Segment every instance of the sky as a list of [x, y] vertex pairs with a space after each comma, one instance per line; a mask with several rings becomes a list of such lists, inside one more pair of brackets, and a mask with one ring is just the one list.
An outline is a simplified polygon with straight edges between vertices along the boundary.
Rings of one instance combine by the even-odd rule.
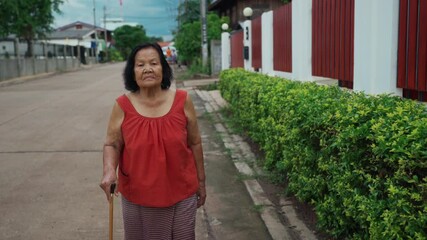
[[106, 18], [123, 18], [127, 22], [134, 22], [138, 23], [144, 27], [148, 36], [163, 37], [165, 41], [170, 41], [172, 38], [172, 32], [177, 26], [176, 20], [177, 12], [177, 7], [180, 0], [64, 0], [64, 4], [59, 7], [63, 13], [62, 15], [55, 14], [54, 28], [59, 27], [78, 21], [84, 22], [90, 24], [94, 24], [94, 1], [95, 3], [96, 26], [104, 27], [103, 23], [104, 11], [104, 5], [106, 8]]

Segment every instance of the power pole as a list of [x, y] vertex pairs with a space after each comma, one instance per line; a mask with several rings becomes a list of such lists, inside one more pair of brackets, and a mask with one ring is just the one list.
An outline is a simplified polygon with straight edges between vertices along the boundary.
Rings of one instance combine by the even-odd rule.
[[103, 9], [104, 11], [104, 35], [105, 47], [104, 51], [105, 53], [105, 57], [106, 59], [104, 60], [108, 61], [108, 57], [107, 44], [108, 43], [107, 40], [108, 40], [107, 37], [106, 20], [106, 7], [105, 4]]
[[97, 52], [98, 39], [96, 25], [96, 13], [95, 0], [93, 0], [93, 12], [94, 22], [94, 26], [95, 42], [95, 50], [94, 48], [95, 55], [94, 53], [95, 57], [95, 62], [98, 63]]
[[206, 0], [201, 0], [200, 8], [201, 16], [201, 21], [202, 25], [201, 29], [202, 49], [202, 62], [203, 66], [207, 66], [208, 58], [208, 50], [207, 33], [207, 29], [206, 10]]
[[178, 8], [177, 6], [178, 10], [177, 8], [178, 12], [178, 18], [177, 16], [178, 24], [178, 29], [180, 28], [181, 24], [181, 11], [182, 5], [181, 7], [182, 1], [183, 0], [179, 0], [178, 3]]

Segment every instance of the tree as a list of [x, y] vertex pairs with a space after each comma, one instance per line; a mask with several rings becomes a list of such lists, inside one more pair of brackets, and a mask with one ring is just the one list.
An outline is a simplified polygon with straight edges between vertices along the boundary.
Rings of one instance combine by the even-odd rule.
[[[179, 59], [185, 63], [190, 64], [196, 62], [195, 60], [199, 59], [201, 55], [201, 32], [200, 9], [200, 0], [187, 0], [179, 5], [179, 15], [177, 16], [178, 28], [174, 33], [174, 37], [175, 45], [179, 52]], [[223, 17], [221, 18], [216, 14], [210, 12], [207, 16], [207, 29], [208, 45], [212, 39], [220, 39], [221, 35], [221, 25], [224, 23], [229, 23], [228, 17]]]
[[175, 46], [179, 51], [179, 55], [180, 61], [187, 63], [192, 63], [193, 59], [200, 56], [201, 52], [201, 35], [200, 31], [201, 25], [200, 21], [195, 21], [191, 23], [186, 23], [180, 27], [178, 31], [175, 36]]
[[[200, 20], [186, 23], [179, 28], [175, 35], [175, 45], [179, 52], [180, 60], [187, 62], [191, 64], [195, 59], [200, 57], [201, 53], [201, 24]], [[208, 44], [213, 39], [220, 39], [221, 35], [221, 25], [224, 23], [229, 23], [228, 17], [219, 18], [219, 16], [213, 13], [209, 13], [207, 17], [207, 28]]]
[[211, 39], [212, 40], [220, 40], [221, 38], [222, 29], [221, 27], [223, 23], [225, 23], [229, 24], [230, 21], [228, 16], [225, 16], [220, 18], [217, 14], [211, 13], [207, 15], [208, 28], [208, 32], [207, 32], [209, 43]]
[[150, 36], [149, 38], [148, 36], [148, 41], [153, 43], [156, 42], [163, 42], [163, 38], [161, 37]]
[[115, 42], [115, 46], [120, 52], [124, 59], [127, 59], [133, 48], [139, 44], [150, 41], [146, 34], [146, 31], [143, 26], [139, 25], [138, 25], [134, 27], [128, 25], [124, 25], [114, 30], [113, 34]]
[[179, 25], [178, 28], [179, 28], [185, 24], [200, 20], [200, 1], [198, 0], [185, 0], [185, 1], [181, 3], [178, 7], [178, 11], [179, 13], [177, 17], [177, 21]]
[[6, 36], [10, 34], [15, 34], [20, 38], [24, 39], [27, 43], [27, 56], [32, 56], [33, 48], [32, 41], [36, 38], [41, 38], [45, 37], [46, 33], [53, 31], [51, 25], [54, 21], [54, 12], [61, 14], [59, 7], [65, 0], [16, 0], [12, 1], [8, 0], [0, 0], [0, 36]]

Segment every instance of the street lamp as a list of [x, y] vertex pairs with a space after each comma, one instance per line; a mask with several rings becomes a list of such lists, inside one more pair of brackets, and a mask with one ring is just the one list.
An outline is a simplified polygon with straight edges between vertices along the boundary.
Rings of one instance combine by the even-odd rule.
[[223, 31], [227, 31], [229, 27], [227, 23], [223, 23], [221, 27]]
[[253, 14], [253, 12], [252, 8], [248, 7], [246, 7], [245, 9], [244, 7], [243, 14], [246, 18], [247, 20], [251, 20], [250, 19]]
[[247, 20], [246, 21], [245, 20], [243, 24], [245, 35], [245, 36], [243, 44], [244, 44], [243, 49], [243, 57], [245, 61], [244, 60], [245, 69], [249, 69], [251, 65], [250, 60], [250, 50], [249, 46], [251, 45], [250, 37], [251, 17], [253, 13], [253, 12], [252, 8], [248, 7], [247, 7], [243, 9], [243, 14]]

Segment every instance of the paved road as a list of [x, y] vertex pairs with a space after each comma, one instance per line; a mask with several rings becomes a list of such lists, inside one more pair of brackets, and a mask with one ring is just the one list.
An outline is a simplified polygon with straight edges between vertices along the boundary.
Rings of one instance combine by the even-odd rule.
[[[31, 239], [35, 240], [48, 239], [108, 239], [108, 205], [98, 185], [102, 172], [102, 147], [109, 114], [115, 98], [125, 92], [120, 79], [124, 63], [119, 63], [58, 75], [0, 88], [0, 239]], [[198, 110], [205, 149], [207, 176], [208, 199], [205, 207], [198, 210], [197, 227], [197, 239], [271, 239], [252, 202], [227, 155], [225, 150], [207, 114], [203, 113], [204, 102], [191, 91]], [[119, 198], [115, 203], [115, 239], [123, 239], [123, 230]]]

